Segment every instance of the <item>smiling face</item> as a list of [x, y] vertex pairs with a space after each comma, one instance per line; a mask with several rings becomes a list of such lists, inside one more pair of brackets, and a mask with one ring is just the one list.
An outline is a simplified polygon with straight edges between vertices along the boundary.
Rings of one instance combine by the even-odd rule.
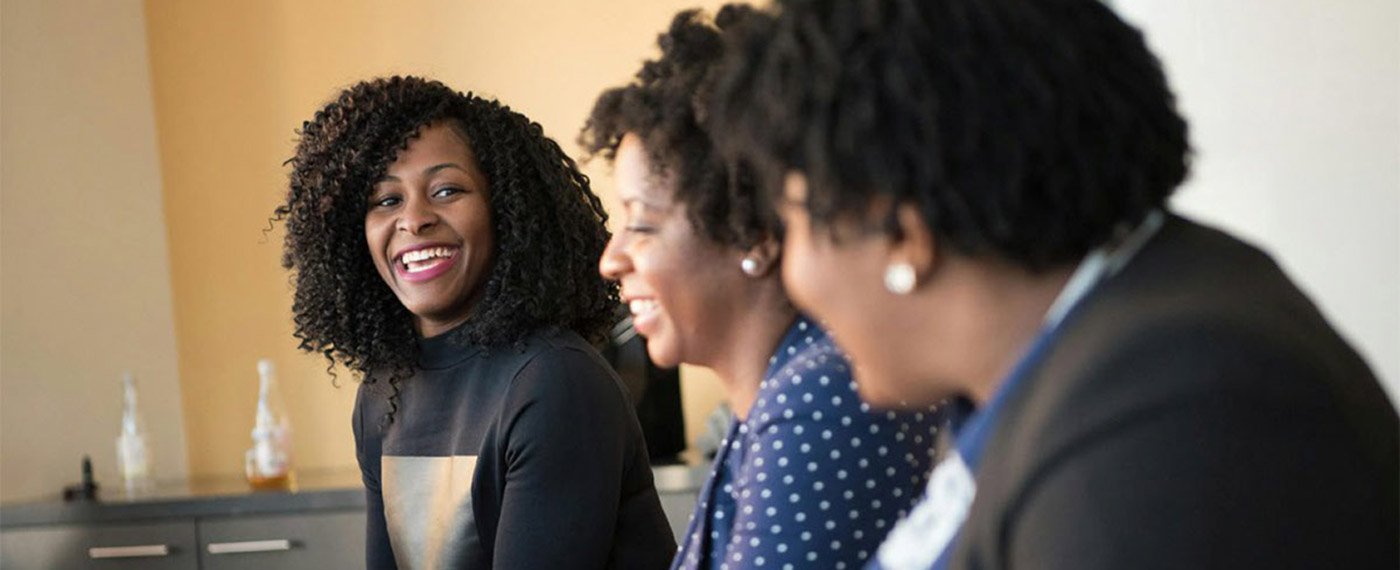
[[730, 327], [743, 307], [734, 307], [736, 293], [747, 286], [739, 265], [744, 252], [703, 237], [692, 223], [683, 204], [673, 201], [671, 188], [664, 178], [656, 176], [638, 136], [629, 133], [621, 140], [614, 163], [618, 192], [624, 207], [623, 230], [613, 235], [600, 261], [600, 273], [606, 278], [620, 282], [622, 299], [629, 304], [636, 331], [647, 338], [650, 358], [661, 366], [674, 366], [682, 362], [710, 366], [724, 355]]
[[379, 273], [403, 305], [413, 314], [416, 328], [423, 337], [436, 336], [466, 321], [483, 294], [494, 256], [494, 241], [489, 200], [489, 185], [463, 135], [446, 123], [429, 124], [398, 156], [372, 190], [365, 220], [365, 231], [370, 255]]

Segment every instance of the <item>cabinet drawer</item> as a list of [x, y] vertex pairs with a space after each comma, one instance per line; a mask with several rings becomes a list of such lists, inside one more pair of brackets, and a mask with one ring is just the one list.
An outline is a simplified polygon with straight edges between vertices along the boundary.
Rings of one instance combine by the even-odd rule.
[[360, 511], [343, 511], [329, 513], [264, 516], [247, 516], [213, 519], [203, 519], [198, 522], [200, 542], [199, 550], [200, 568], [206, 570], [257, 569], [262, 570], [297, 569], [333, 569], [363, 567], [366, 514]]
[[164, 523], [80, 526], [51, 526], [8, 529], [0, 534], [0, 566], [7, 570], [90, 569], [197, 570], [198, 564], [194, 522], [185, 521]]

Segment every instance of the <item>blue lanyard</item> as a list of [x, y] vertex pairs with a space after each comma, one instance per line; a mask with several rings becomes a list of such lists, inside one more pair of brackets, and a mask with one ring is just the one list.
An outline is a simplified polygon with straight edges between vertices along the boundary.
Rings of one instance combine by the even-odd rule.
[[[1080, 302], [1102, 278], [1108, 265], [1102, 252], [1096, 252], [1085, 259], [1065, 286], [1060, 296], [1048, 311], [1044, 324], [1029, 348], [1004, 380], [987, 404], [971, 413], [960, 425], [951, 426], [956, 434], [954, 459], [961, 462], [970, 477], [975, 477], [983, 454], [1008, 402], [1027, 381], [1033, 368], [1039, 364], [1049, 347], [1053, 345], [1064, 323]], [[942, 543], [941, 549], [929, 570], [946, 570], [950, 562], [951, 552], [961, 533], [959, 527], [946, 542]]]
[[[975, 412], [958, 428], [955, 446], [958, 454], [969, 471], [975, 476], [979, 467], [980, 460], [992, 433], [1007, 402], [1025, 382], [1031, 369], [1038, 363], [1061, 329], [1063, 319], [1044, 328], [1026, 354], [1018, 363], [988, 404]], [[959, 528], [943, 547], [929, 570], [947, 570], [953, 547], [962, 532]]]
[[1040, 361], [1047, 348], [1052, 345], [1060, 330], [1060, 326], [1052, 326], [1042, 331], [1035, 340], [1028, 352], [1019, 362], [987, 405], [976, 411], [966, 420], [958, 431], [955, 445], [964, 462], [973, 473], [977, 472], [981, 457], [993, 431], [1007, 402], [1025, 382], [1031, 369]]

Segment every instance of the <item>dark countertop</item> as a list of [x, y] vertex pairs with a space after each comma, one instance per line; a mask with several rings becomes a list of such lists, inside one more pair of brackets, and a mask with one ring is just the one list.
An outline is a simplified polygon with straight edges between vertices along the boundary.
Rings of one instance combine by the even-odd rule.
[[291, 491], [252, 491], [242, 478], [213, 478], [171, 482], [158, 482], [150, 492], [128, 497], [122, 488], [101, 487], [98, 501], [65, 502], [56, 498], [0, 505], [0, 528], [71, 523], [135, 522], [161, 519], [364, 509], [366, 503], [358, 469], [297, 472]]
[[[242, 478], [215, 478], [159, 483], [148, 493], [127, 498], [123, 489], [104, 486], [99, 493], [100, 501], [64, 502], [56, 498], [0, 504], [0, 529], [56, 524], [79, 524], [151, 521], [174, 518], [191, 518], [364, 509], [366, 503], [359, 470], [298, 471], [293, 489], [288, 491], [252, 491]], [[707, 465], [681, 464], [653, 467], [656, 486], [660, 493], [696, 493], [710, 472]]]

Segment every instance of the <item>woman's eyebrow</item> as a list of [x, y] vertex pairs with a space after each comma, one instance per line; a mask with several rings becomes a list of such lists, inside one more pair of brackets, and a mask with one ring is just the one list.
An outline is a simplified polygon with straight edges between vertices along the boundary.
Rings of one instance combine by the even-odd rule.
[[445, 169], [450, 168], [456, 169], [465, 173], [469, 173], [466, 168], [456, 163], [448, 162], [446, 163], [441, 163], [430, 167], [424, 170], [424, 174], [432, 174]]
[[621, 196], [621, 204], [625, 207], [629, 207], [633, 204], [639, 204], [646, 209], [661, 212], [667, 211], [670, 208], [668, 204], [641, 196], [631, 195]]
[[[423, 170], [424, 174], [432, 174], [448, 168], [452, 168], [463, 172], [468, 173], [467, 169], [456, 163], [449, 162], [433, 165]], [[399, 177], [385, 173], [379, 180], [379, 182], [389, 181], [398, 182], [403, 182]]]

